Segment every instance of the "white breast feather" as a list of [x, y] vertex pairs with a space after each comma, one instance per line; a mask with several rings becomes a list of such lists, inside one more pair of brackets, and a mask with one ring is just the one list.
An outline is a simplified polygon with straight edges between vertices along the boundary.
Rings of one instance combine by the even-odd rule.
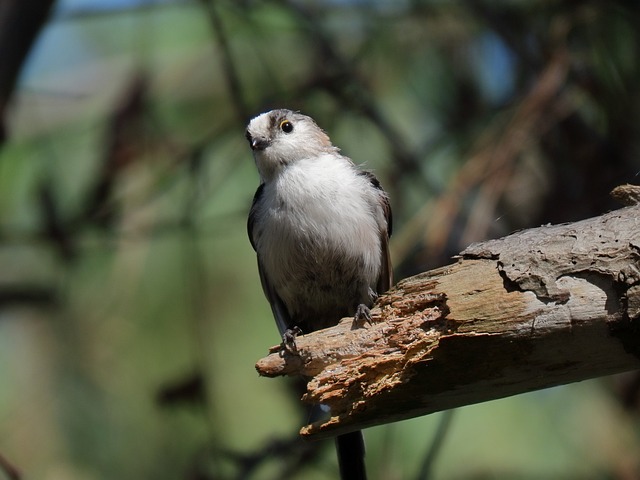
[[311, 159], [302, 160], [282, 171], [280, 175], [264, 187], [264, 205], [270, 206], [259, 228], [260, 233], [257, 247], [267, 270], [272, 273], [275, 286], [286, 280], [287, 272], [295, 271], [296, 265], [287, 265], [293, 259], [284, 253], [297, 244], [311, 238], [319, 242], [321, 247], [334, 249], [348, 257], [361, 257], [363, 261], [363, 273], [373, 288], [376, 284], [380, 269], [380, 229], [378, 222], [383, 216], [379, 205], [378, 190], [370, 184], [369, 180], [358, 173], [348, 160], [328, 155]]

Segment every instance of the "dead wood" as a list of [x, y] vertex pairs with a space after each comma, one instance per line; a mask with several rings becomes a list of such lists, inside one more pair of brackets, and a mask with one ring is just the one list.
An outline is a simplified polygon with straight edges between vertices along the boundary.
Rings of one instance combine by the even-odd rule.
[[255, 366], [262, 376], [299, 375], [310, 377], [304, 401], [330, 406], [331, 418], [302, 428], [301, 435], [319, 438], [566, 383], [640, 368], [640, 205], [633, 205], [598, 217], [574, 223], [530, 229], [499, 239], [472, 245], [460, 254], [456, 263], [403, 280], [379, 299], [373, 312], [374, 324], [352, 330], [352, 319], [345, 319], [337, 326], [297, 338], [298, 355], [282, 354], [276, 348]]

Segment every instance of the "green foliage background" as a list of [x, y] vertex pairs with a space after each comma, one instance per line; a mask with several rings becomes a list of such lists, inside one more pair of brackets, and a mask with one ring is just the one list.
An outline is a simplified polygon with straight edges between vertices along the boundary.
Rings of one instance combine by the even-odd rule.
[[[102, 11], [65, 10], [53, 17], [42, 34], [13, 99], [8, 138], [0, 154], [0, 454], [32, 479], [100, 479], [337, 478], [337, 468], [330, 444], [318, 444], [294, 467], [290, 455], [277, 453], [275, 440], [291, 439], [306, 417], [287, 381], [258, 378], [252, 365], [280, 340], [259, 284], [254, 254], [246, 237], [245, 220], [258, 179], [243, 133], [248, 118], [275, 106], [299, 109], [315, 118], [344, 152], [376, 173], [391, 194], [394, 216], [393, 258], [398, 278], [444, 264], [468, 243], [544, 223], [577, 220], [615, 208], [606, 193], [617, 184], [637, 181], [639, 170], [639, 9], [634, 2], [449, 2], [427, 1], [385, 2], [204, 1], [167, 3], [138, 8]], [[428, 471], [431, 478], [635, 478], [640, 475], [638, 418], [634, 393], [622, 375], [458, 409], [445, 434], [438, 430], [442, 413], [366, 431], [370, 476], [374, 479], [416, 478], [436, 435], [443, 443]]]

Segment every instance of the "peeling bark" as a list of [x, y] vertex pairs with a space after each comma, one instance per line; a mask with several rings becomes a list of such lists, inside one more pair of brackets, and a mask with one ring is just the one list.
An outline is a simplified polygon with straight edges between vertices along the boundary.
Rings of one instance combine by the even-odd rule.
[[455, 264], [405, 279], [380, 298], [372, 312], [374, 322], [364, 328], [352, 329], [352, 319], [345, 319], [337, 326], [297, 338], [298, 355], [282, 354], [277, 347], [256, 365], [261, 376], [300, 375], [311, 377], [304, 401], [330, 406], [331, 417], [302, 428], [301, 435], [319, 438], [547, 387], [640, 368], [640, 204], [583, 221], [522, 231], [501, 239], [475, 244], [461, 253]]

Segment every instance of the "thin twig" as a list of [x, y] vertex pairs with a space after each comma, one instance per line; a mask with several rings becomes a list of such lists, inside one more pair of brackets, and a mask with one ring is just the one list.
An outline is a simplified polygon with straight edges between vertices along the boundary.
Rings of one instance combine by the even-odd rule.
[[427, 451], [420, 469], [416, 478], [416, 480], [427, 480], [431, 477], [434, 464], [442, 448], [446, 436], [450, 429], [451, 422], [455, 411], [455, 409], [451, 409], [445, 411], [441, 414], [437, 428], [431, 443]]
[[[395, 157], [393, 176], [405, 175], [409, 172], [419, 172], [421, 168], [421, 157], [407, 147], [409, 143], [381, 111], [370, 92], [368, 87], [360, 77], [356, 69], [352, 67], [353, 62], [347, 61], [339, 52], [330, 38], [317, 20], [317, 16], [299, 3], [286, 0], [281, 1], [286, 5], [306, 27], [315, 45], [323, 59], [329, 63], [331, 68], [324, 68], [317, 83], [339, 99], [342, 104], [362, 114], [373, 123], [387, 140]], [[419, 176], [423, 181], [427, 181], [423, 176]]]
[[249, 109], [244, 97], [238, 72], [235, 66], [234, 60], [224, 26], [215, 6], [213, 0], [200, 0], [208, 15], [213, 34], [221, 51], [224, 76], [240, 122], [243, 126], [250, 117]]

